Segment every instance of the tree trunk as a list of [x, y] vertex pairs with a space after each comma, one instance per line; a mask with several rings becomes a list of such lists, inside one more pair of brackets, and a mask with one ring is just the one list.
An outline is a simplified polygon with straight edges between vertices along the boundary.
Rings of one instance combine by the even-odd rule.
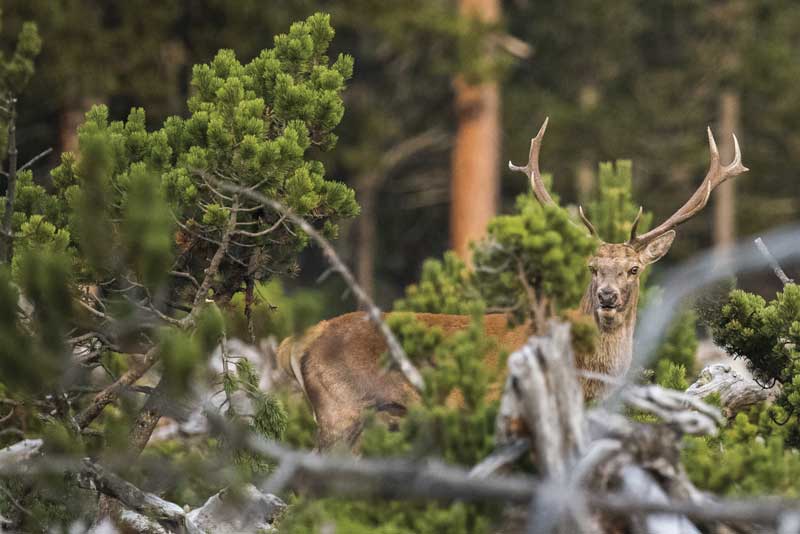
[[[735, 180], [728, 180], [717, 188], [714, 194], [714, 246], [719, 250], [727, 248], [733, 244], [736, 237], [735, 214]], [[720, 96], [720, 156], [723, 164], [727, 164], [732, 160], [734, 153], [732, 135], [739, 127], [740, 105], [740, 98], [738, 93], [732, 90], [724, 90]]]
[[[469, 243], [484, 236], [487, 224], [496, 212], [499, 185], [499, 145], [500, 117], [499, 84], [493, 80], [475, 84], [471, 83], [459, 76], [455, 81], [455, 100], [458, 124], [452, 156], [450, 230], [452, 247], [461, 258], [469, 262]], [[459, 5], [461, 15], [474, 17], [485, 22], [493, 22], [499, 20], [500, 8], [499, 0], [460, 0]]]

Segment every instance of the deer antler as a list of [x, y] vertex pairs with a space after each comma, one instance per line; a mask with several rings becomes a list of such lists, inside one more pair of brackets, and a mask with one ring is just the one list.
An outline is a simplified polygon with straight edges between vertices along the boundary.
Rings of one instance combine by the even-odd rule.
[[[524, 166], [518, 166], [509, 161], [508, 165], [511, 170], [524, 173], [530, 180], [534, 195], [541, 205], [547, 206], [550, 205], [555, 205], [555, 203], [547, 190], [542, 179], [539, 167], [539, 155], [541, 144], [543, 138], [549, 121], [549, 116], [545, 120], [536, 136], [531, 141], [528, 163]], [[592, 235], [596, 236], [598, 235], [594, 227], [583, 212], [582, 207], [578, 207], [581, 219]]]
[[538, 201], [543, 205], [555, 205], [555, 203], [549, 194], [543, 182], [539, 168], [539, 155], [541, 144], [543, 138], [549, 121], [549, 116], [544, 121], [538, 133], [531, 141], [528, 163], [524, 166], [518, 166], [509, 161], [508, 165], [510, 170], [522, 172], [527, 175], [530, 180], [534, 194]]
[[712, 192], [718, 186], [733, 177], [750, 170], [742, 165], [739, 145], [736, 136], [732, 134], [734, 145], [734, 156], [732, 162], [724, 166], [720, 163], [720, 157], [714, 137], [709, 126], [708, 133], [710, 156], [709, 169], [702, 183], [686, 203], [665, 221], [655, 228], [639, 236], [635, 235], [639, 219], [638, 215], [631, 229], [631, 236], [628, 244], [636, 248], [640, 248], [656, 238], [681, 224], [694, 216], [705, 207]]

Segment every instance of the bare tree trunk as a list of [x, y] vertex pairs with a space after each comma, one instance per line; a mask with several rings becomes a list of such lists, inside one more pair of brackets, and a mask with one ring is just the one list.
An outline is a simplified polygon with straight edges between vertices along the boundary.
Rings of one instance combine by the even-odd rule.
[[[714, 244], [716, 249], [725, 249], [734, 243], [736, 235], [735, 216], [735, 180], [729, 180], [718, 187], [715, 193], [714, 212]], [[734, 153], [732, 135], [739, 128], [740, 108], [740, 98], [738, 93], [733, 90], [724, 90], [720, 96], [720, 154], [722, 162], [726, 164], [732, 159]]]
[[[485, 233], [487, 223], [496, 213], [499, 185], [499, 151], [500, 113], [499, 86], [497, 82], [489, 81], [478, 84], [471, 84], [461, 76], [455, 80], [455, 96], [458, 125], [452, 156], [452, 167], [450, 223], [451, 246], [461, 258], [469, 261], [469, 242], [481, 238]], [[460, 14], [475, 17], [487, 23], [499, 20], [500, 8], [499, 0], [459, 0]]]

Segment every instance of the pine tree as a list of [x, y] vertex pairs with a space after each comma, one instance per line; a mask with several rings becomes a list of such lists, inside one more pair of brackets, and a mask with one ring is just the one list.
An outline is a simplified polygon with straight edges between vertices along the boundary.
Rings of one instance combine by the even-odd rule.
[[[169, 401], [181, 400], [194, 380], [201, 378], [205, 360], [227, 335], [222, 309], [236, 293], [244, 293], [242, 307], [249, 312], [255, 300], [255, 285], [281, 273], [295, 272], [297, 254], [309, 244], [307, 236], [270, 210], [231, 189], [242, 186], [275, 199], [334, 237], [338, 229], [335, 221], [358, 213], [352, 189], [326, 178], [322, 163], [312, 158], [309, 151], [332, 148], [343, 111], [341, 93], [354, 65], [351, 57], [343, 55], [331, 62], [326, 54], [334, 33], [327, 16], [319, 14], [292, 25], [288, 33], [276, 37], [274, 46], [243, 65], [230, 50], [222, 50], [210, 63], [194, 67], [188, 118], [169, 117], [160, 129], [147, 130], [144, 110], [133, 108], [126, 121], [110, 121], [106, 106], [93, 107], [78, 133], [80, 155], [65, 152], [52, 174], [57, 187], [52, 195], [33, 183], [27, 173], [20, 176], [20, 194], [12, 201], [13, 256], [0, 273], [0, 299], [3, 394], [15, 408], [8, 425], [26, 429], [25, 436], [44, 436], [49, 449], [111, 456], [116, 445], [132, 459], [143, 449]], [[278, 439], [285, 429], [286, 417], [282, 404], [269, 394], [258, 390], [254, 369], [222, 352], [225, 371], [217, 378], [226, 394], [242, 390], [256, 406], [253, 417], [242, 418], [255, 432]], [[160, 371], [157, 385], [144, 393], [145, 400], [120, 395], [150, 368]], [[69, 499], [48, 493], [46, 483], [38, 488], [17, 488], [19, 499], [64, 505]], [[87, 369], [105, 366], [115, 384], [100, 384], [105, 390], [93, 398]], [[56, 525], [66, 516], [28, 516], [17, 511], [9, 512], [24, 531], [40, 521]], [[248, 471], [263, 469], [260, 463], [236, 450], [227, 451]], [[68, 513], [91, 515], [92, 507], [86, 503], [67, 505]], [[240, 419], [229, 402], [224, 409], [230, 418]], [[27, 303], [23, 315], [17, 313], [18, 301]], [[3, 435], [2, 446], [20, 436]]]

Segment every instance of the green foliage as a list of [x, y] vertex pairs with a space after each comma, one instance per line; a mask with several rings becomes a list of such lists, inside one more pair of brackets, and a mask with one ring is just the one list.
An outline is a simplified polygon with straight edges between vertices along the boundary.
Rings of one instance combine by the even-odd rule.
[[800, 457], [797, 450], [786, 445], [787, 429], [773, 423], [766, 410], [759, 406], [752, 409], [749, 413], [741, 412], [718, 436], [709, 438], [686, 438], [682, 459], [690, 478], [699, 488], [723, 495], [740, 496], [762, 495], [766, 493], [796, 498], [798, 494], [797, 480], [800, 475]]
[[[488, 401], [490, 384], [500, 376], [502, 365], [498, 358], [487, 359], [486, 355], [497, 349], [484, 332], [480, 315], [475, 315], [468, 329], [446, 337], [439, 329], [426, 327], [411, 315], [401, 315], [391, 317], [390, 326], [400, 335], [404, 350], [412, 360], [421, 363], [428, 361], [436, 364], [421, 367], [426, 385], [421, 404], [412, 408], [410, 414], [401, 422], [400, 429], [405, 441], [426, 454], [434, 453], [448, 461], [470, 466], [484, 457], [491, 449], [496, 401]], [[393, 452], [381, 447], [376, 452], [369, 446], [370, 438], [366, 431], [363, 448], [365, 454]]]
[[655, 382], [659, 385], [666, 388], [684, 391], [688, 388], [690, 384], [687, 380], [687, 370], [683, 364], [676, 363], [668, 359], [661, 359], [657, 361], [655, 372]]
[[596, 244], [586, 233], [584, 229], [574, 224], [564, 210], [556, 206], [541, 206], [531, 195], [522, 195], [517, 200], [517, 214], [497, 217], [489, 223], [487, 240], [474, 248], [475, 283], [489, 306], [509, 310], [517, 320], [523, 320], [537, 302], [531, 300], [545, 299], [555, 303], [559, 310], [577, 306], [588, 282], [586, 259], [593, 251]]
[[319, 525], [329, 522], [335, 523], [337, 531], [355, 534], [406, 534], [429, 533], [458, 534], [488, 532], [490, 525], [484, 517], [475, 516], [470, 505], [459, 503], [446, 507], [437, 504], [413, 503], [398, 501], [346, 501], [331, 499], [321, 499], [313, 502], [300, 501], [292, 503], [280, 524], [281, 532], [297, 534], [317, 531]]
[[559, 207], [543, 207], [529, 195], [522, 195], [517, 199], [516, 214], [498, 216], [490, 222], [487, 239], [474, 245], [474, 272], [468, 272], [464, 263], [454, 253], [448, 252], [442, 260], [427, 260], [424, 264], [420, 282], [408, 287], [404, 298], [397, 301], [395, 305], [397, 310], [441, 313], [470, 314], [481, 308], [489, 307], [508, 311], [520, 323], [530, 316], [532, 308], [537, 302], [530, 301], [531, 296], [553, 300], [560, 310], [576, 307], [588, 282], [585, 261], [594, 249], [595, 243], [582, 228], [573, 224], [567, 213]]
[[[714, 340], [735, 357], [745, 357], [757, 378], [764, 381], [780, 380], [785, 386], [790, 386], [795, 373], [793, 363], [800, 354], [797, 348], [800, 341], [800, 285], [788, 284], [777, 294], [775, 299], [768, 303], [762, 297], [739, 290], [735, 290], [730, 293], [729, 300], [722, 308], [711, 324]], [[786, 391], [787, 398], [792, 392]]]
[[[107, 278], [120, 268], [120, 261], [133, 264], [139, 282], [150, 288], [162, 281], [169, 264], [201, 281], [207, 264], [192, 259], [203, 254], [213, 255], [215, 246], [233, 223], [240, 235], [231, 240], [218, 272], [219, 281], [211, 286], [216, 299], [229, 299], [247, 279], [265, 280], [275, 273], [293, 268], [295, 254], [308, 243], [307, 237], [278, 222], [279, 215], [254, 209], [247, 198], [236, 199], [220, 191], [220, 181], [247, 186], [279, 201], [309, 219], [324, 222], [330, 234], [336, 231], [332, 218], [354, 216], [358, 211], [352, 190], [338, 182], [325, 180], [323, 165], [306, 157], [311, 147], [330, 148], [337, 138], [331, 131], [342, 118], [341, 90], [352, 71], [352, 57], [341, 55], [331, 64], [325, 54], [334, 33], [325, 15], [314, 15], [304, 22], [293, 24], [288, 34], [276, 36], [274, 49], [266, 50], [248, 64], [241, 64], [230, 50], [222, 50], [211, 63], [194, 67], [192, 82], [195, 92], [188, 102], [189, 118], [169, 117], [160, 130], [146, 131], [144, 109], [133, 109], [126, 122], [109, 122], [106, 107], [94, 107], [79, 130], [80, 160], [71, 155], [62, 156], [62, 165], [52, 172], [64, 204], [70, 207], [69, 226], [82, 255], [86, 256], [94, 278]], [[176, 301], [184, 300], [192, 289], [191, 277], [170, 278], [170, 294]], [[247, 265], [256, 258], [270, 258], [270, 268], [251, 269]], [[173, 236], [172, 223], [177, 220], [179, 235]]]
[[[361, 438], [361, 449], [366, 456], [436, 455], [449, 462], [467, 466], [476, 464], [492, 450], [495, 420], [498, 408], [497, 387], [505, 362], [497, 353], [497, 348], [484, 332], [481, 318], [487, 303], [512, 309], [519, 321], [526, 319], [533, 303], [519, 298], [529, 294], [520, 279], [520, 274], [540, 299], [551, 299], [564, 308], [576, 305], [584, 290], [575, 280], [586, 282], [585, 258], [592, 252], [595, 243], [558, 208], [543, 208], [530, 197], [519, 197], [517, 214], [498, 217], [491, 223], [487, 240], [475, 247], [474, 274], [468, 273], [464, 264], [452, 254], [445, 255], [443, 261], [430, 260], [424, 264], [421, 282], [408, 288], [405, 297], [396, 304], [397, 310], [474, 314], [470, 327], [446, 337], [441, 329], [424, 327], [411, 313], [391, 315], [390, 326], [399, 337], [408, 356], [422, 371], [427, 386], [420, 403], [411, 407], [404, 419], [386, 421], [380, 413], [368, 420]], [[334, 520], [349, 532], [486, 532], [500, 513], [497, 508], [459, 503], [448, 506], [438, 504], [386, 503], [325, 499], [312, 503], [302, 500], [296, 503], [281, 526], [288, 532], [306, 531], [324, 520]], [[578, 338], [588, 346], [595, 329], [580, 324]]]
[[[240, 185], [281, 202], [332, 236], [337, 232], [336, 220], [358, 213], [353, 191], [341, 183], [326, 179], [323, 165], [309, 154], [333, 147], [337, 137], [332, 131], [344, 114], [341, 93], [354, 65], [351, 57], [342, 54], [333, 62], [326, 54], [334, 33], [327, 16], [317, 14], [291, 26], [288, 34], [276, 36], [274, 47], [241, 64], [230, 50], [221, 51], [209, 64], [194, 67], [188, 117], [170, 117], [157, 129], [148, 129], [143, 108], [132, 109], [125, 121], [111, 121], [106, 106], [92, 107], [78, 133], [79, 154], [65, 153], [54, 172], [52, 193], [35, 183], [29, 171], [19, 173], [19, 192], [12, 206], [13, 254], [9, 266], [0, 267], [0, 370], [2, 395], [15, 401], [11, 424], [38, 422], [24, 427], [26, 437], [44, 436], [47, 451], [112, 458], [121, 450], [129, 453], [142, 427], [129, 428], [143, 404], [157, 413], [171, 401], [182, 401], [205, 376], [207, 358], [226, 337], [226, 317], [217, 304], [225, 305], [238, 293], [233, 309], [252, 313], [247, 296], [275, 274], [296, 272], [296, 254], [308, 244], [308, 237], [273, 212], [228, 188]], [[257, 372], [247, 360], [223, 350], [224, 369], [218, 384], [227, 396], [226, 415], [269, 439], [282, 439], [287, 429], [287, 413], [278, 397], [260, 390]], [[86, 435], [75, 427], [97, 388], [116, 380], [135, 361], [130, 354], [156, 354], [161, 380], [155, 390], [136, 390], [108, 407]], [[202, 453], [226, 452], [243, 480], [270, 467], [264, 461], [220, 441]], [[305, 305], [266, 328], [299, 329], [321, 305], [308, 298]], [[97, 383], [77, 362], [71, 337], [92, 343], [84, 361], [87, 368], [103, 365], [110, 381]], [[49, 507], [48, 480], [36, 480], [22, 491], [26, 505], [39, 500]], [[206, 495], [202, 483], [194, 493], [185, 487], [174, 491], [195, 504]], [[40, 531], [59, 524], [56, 512], [42, 511]], [[194, 452], [186, 461], [192, 480], [200, 479]], [[61, 476], [64, 501], [74, 488], [74, 479]], [[230, 400], [235, 396], [248, 407], [246, 413]], [[158, 395], [158, 403], [147, 403], [147, 395]], [[19, 438], [11, 432], [2, 441]]]
[[[623, 243], [629, 239], [631, 225], [635, 218], [639, 208], [633, 201], [632, 174], [632, 162], [628, 160], [618, 160], [614, 162], [605, 162], [599, 164], [598, 185], [598, 195], [589, 205], [588, 214], [601, 239], [610, 243]], [[642, 215], [638, 227], [638, 232], [643, 232], [647, 230], [652, 220], [652, 213], [648, 212]]]
[[423, 264], [419, 284], [412, 284], [406, 288], [405, 297], [395, 302], [394, 308], [399, 311], [411, 311], [435, 313], [460, 314], [469, 314], [480, 299], [479, 293], [474, 289], [465, 263], [453, 251], [448, 251], [444, 255], [442, 260], [434, 259], [427, 259]]
[[796, 348], [800, 337], [800, 287], [790, 283], [769, 303], [760, 296], [733, 289], [725, 300], [720, 296], [728, 286], [727, 282], [714, 290], [701, 309], [701, 315], [710, 326], [715, 342], [736, 357], [745, 358], [756, 378], [771, 383], [776, 380], [783, 384], [783, 390], [772, 406], [760, 405], [739, 414], [716, 438], [688, 438], [683, 457], [690, 477], [701, 488], [727, 495], [753, 495], [767, 493], [797, 498], [797, 479], [800, 474], [800, 457], [796, 448], [800, 441], [796, 411], [799, 401], [796, 361], [799, 355]]
[[308, 402], [304, 395], [294, 394], [285, 390], [276, 393], [286, 412], [287, 423], [282, 440], [287, 444], [294, 447], [305, 449], [312, 449], [317, 445], [316, 434], [317, 425]]
[[786, 441], [793, 446], [800, 444], [800, 426], [798, 426], [797, 411], [800, 406], [800, 368], [798, 363], [800, 354], [800, 288], [797, 284], [786, 284], [771, 302], [766, 302], [762, 297], [740, 290], [731, 290], [727, 302], [722, 305], [717, 314], [706, 313], [715, 342], [735, 357], [745, 358], [756, 379], [766, 384], [781, 383], [783, 388], [774, 405], [767, 410], [773, 420], [783, 421]]
[[[683, 372], [693, 376], [696, 371], [695, 366], [695, 360], [698, 344], [696, 332], [697, 314], [693, 309], [687, 309], [676, 316], [669, 328], [664, 339], [659, 346], [656, 355], [656, 382], [663, 385], [664, 373], [671, 373], [670, 369], [674, 366], [682, 368]], [[681, 388], [674, 387], [674, 389], [686, 389], [687, 385]]]
[[4, 51], [0, 50], [0, 102], [5, 110], [0, 115], [0, 154], [5, 155], [7, 150], [9, 121], [15, 119], [16, 111], [16, 105], [14, 99], [24, 91], [34, 73], [34, 62], [41, 50], [42, 43], [36, 24], [32, 22], [25, 22], [22, 26], [17, 37], [15, 49], [10, 56]]
[[[494, 344], [484, 333], [480, 315], [476, 315], [467, 330], [446, 337], [439, 328], [428, 328], [414, 318], [413, 314], [394, 314], [390, 320], [390, 326], [398, 335], [408, 356], [418, 364], [429, 363], [421, 368], [427, 385], [420, 404], [412, 407], [408, 415], [397, 422], [397, 430], [390, 430], [377, 416], [368, 420], [360, 442], [364, 456], [438, 456], [449, 462], [467, 466], [474, 465], [492, 451], [494, 424], [499, 401], [490, 389], [492, 381], [497, 379], [503, 364], [502, 359], [487, 359], [486, 354], [494, 349]], [[382, 532], [391, 533], [488, 532], [492, 521], [499, 513], [496, 507], [461, 503], [446, 505], [434, 503], [354, 501], [327, 499], [312, 501], [301, 499], [294, 503], [281, 525], [281, 530], [287, 532], [308, 532], [326, 521], [335, 521], [338, 528], [348, 532]]]
[[[274, 279], [266, 283], [256, 283], [253, 291], [254, 301], [250, 310], [253, 329], [252, 333], [256, 340], [273, 336], [278, 340], [303, 332], [307, 327], [324, 318], [323, 314], [328, 312], [330, 304], [325, 294], [315, 289], [301, 289], [288, 293], [280, 280]], [[246, 297], [245, 292], [237, 292], [226, 307], [226, 322], [228, 331], [232, 337], [238, 337], [242, 339], [249, 339], [250, 335], [247, 318], [245, 313]]]

